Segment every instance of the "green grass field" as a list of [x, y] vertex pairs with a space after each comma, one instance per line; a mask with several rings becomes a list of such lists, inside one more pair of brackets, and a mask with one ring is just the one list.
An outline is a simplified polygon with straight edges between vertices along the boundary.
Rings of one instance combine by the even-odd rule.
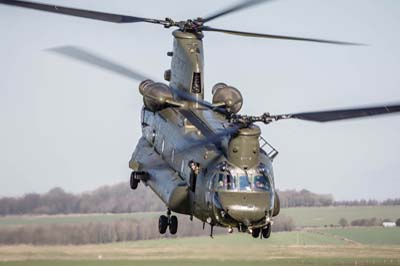
[[273, 266], [299, 266], [312, 265], [319, 266], [323, 265], [330, 266], [350, 266], [361, 265], [365, 266], [369, 265], [380, 266], [400, 265], [400, 260], [392, 259], [393, 260], [383, 259], [345, 259], [326, 258], [322, 259], [274, 259], [266, 261], [230, 260], [163, 260], [139, 260], [135, 261], [125, 260], [103, 260], [65, 261], [28, 261], [6, 262], [0, 262], [0, 266], [107, 266], [111, 265], [116, 266], [156, 266], [160, 265], [165, 266], [195, 266], [199, 265], [216, 266], [266, 266], [264, 265]]
[[240, 248], [241, 247], [253, 247], [253, 248], [269, 246], [278, 246], [301, 245], [345, 245], [349, 243], [329, 235], [319, 235], [312, 232], [298, 231], [292, 232], [284, 232], [272, 233], [270, 238], [267, 240], [260, 240], [252, 238], [249, 234], [235, 233], [231, 235], [216, 235], [213, 240], [209, 237], [188, 237], [176, 239], [162, 239], [141, 241], [124, 243], [115, 243], [114, 246], [119, 246], [119, 245], [135, 247], [139, 245], [142, 247], [161, 247], [167, 245], [179, 245], [197, 247], [205, 246], [209, 244], [219, 246]]
[[[374, 244], [373, 240], [383, 232], [385, 238], [392, 234], [393, 239], [400, 237], [400, 230], [382, 231], [387, 229], [375, 228], [375, 234], [368, 233], [370, 228], [353, 228], [351, 229], [334, 229], [320, 230], [324, 234], [318, 234], [319, 230], [309, 231], [282, 232], [272, 234], [270, 239], [266, 240], [254, 239], [248, 234], [217, 235], [214, 239], [208, 237], [171, 238], [143, 241], [113, 243], [109, 244], [76, 246], [29, 246], [25, 245], [13, 246], [0, 246], [0, 266], [73, 266], [77, 265], [88, 266], [101, 266], [105, 265], [122, 266], [133, 265], [137, 266], [170, 265], [217, 265], [221, 266], [252, 265], [284, 266], [288, 265], [340, 265], [344, 266], [379, 265], [400, 265], [400, 245], [389, 241], [383, 245]], [[343, 233], [347, 237], [353, 237], [358, 240], [357, 235], [360, 234], [364, 236], [366, 245], [359, 241], [355, 243], [339, 237]]]
[[400, 245], [400, 228], [387, 228], [375, 227], [363, 228], [354, 228], [332, 229], [324, 230], [323, 232], [334, 235], [350, 239], [354, 241], [362, 244], [371, 245]]
[[[297, 226], [323, 226], [332, 224], [336, 225], [341, 217], [345, 218], [350, 222], [356, 219], [377, 217], [382, 219], [387, 218], [394, 220], [400, 218], [400, 206], [382, 206], [372, 207], [366, 206], [368, 207], [311, 207], [307, 208], [303, 207], [297, 208], [286, 208], [281, 210], [281, 213], [293, 218]], [[145, 217], [157, 219], [160, 214], [159, 212], [151, 212], [147, 213], [112, 214], [66, 215], [58, 215], [52, 216], [48, 215], [30, 216], [14, 216], [0, 217], [0, 226], [11, 226], [33, 224], [48, 224], [71, 223], [98, 222], [108, 222], [126, 218], [140, 219]]]
[[[337, 266], [359, 266], [400, 265], [400, 228], [365, 227], [343, 228], [321, 228], [325, 225], [336, 224], [341, 217], [346, 218], [349, 222], [356, 219], [373, 217], [395, 219], [400, 218], [400, 206], [381, 206], [377, 207], [336, 207], [314, 208], [294, 208], [282, 209], [283, 214], [293, 217], [297, 226], [304, 227], [319, 226], [298, 231], [273, 233], [268, 240], [253, 239], [250, 235], [238, 233], [217, 235], [212, 239], [208, 237], [166, 238], [145, 241], [121, 242], [107, 244], [74, 246], [34, 246], [28, 245], [6, 246], [0, 246], [0, 266], [102, 266], [108, 265], [119, 266], [188, 265], [192, 266], [203, 265], [234, 266], [238, 265], [249, 266], [255, 265], [282, 266], [318, 265]], [[45, 224], [69, 224], [91, 222], [110, 222], [122, 219], [157, 219], [160, 213], [111, 214], [67, 215], [45, 216], [12, 216], [0, 218], [0, 226], [13, 226]]]
[[372, 218], [374, 217], [383, 219], [387, 218], [395, 221], [400, 218], [400, 206], [366, 206], [364, 207], [311, 207], [289, 208], [281, 209], [281, 213], [292, 217], [294, 220], [297, 226], [314, 226], [337, 225], [340, 218], [344, 218], [348, 220], [349, 224], [352, 220], [366, 218]]

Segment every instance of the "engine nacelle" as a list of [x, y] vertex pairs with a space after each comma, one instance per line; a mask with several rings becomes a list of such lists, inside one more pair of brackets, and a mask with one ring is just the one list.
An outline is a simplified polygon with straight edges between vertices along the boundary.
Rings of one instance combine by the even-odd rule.
[[166, 107], [167, 103], [165, 102], [168, 100], [172, 100], [173, 96], [172, 92], [169, 87], [165, 84], [161, 83], [156, 83], [151, 80], [145, 80], [140, 83], [139, 88], [140, 93], [143, 95], [143, 100], [145, 107], [154, 112], [158, 111]]
[[212, 90], [213, 98], [213, 104], [219, 105], [222, 104], [225, 109], [229, 112], [234, 113], [238, 113], [242, 107], [243, 103], [243, 98], [239, 90], [231, 86], [229, 86], [224, 83], [218, 83], [213, 86]]

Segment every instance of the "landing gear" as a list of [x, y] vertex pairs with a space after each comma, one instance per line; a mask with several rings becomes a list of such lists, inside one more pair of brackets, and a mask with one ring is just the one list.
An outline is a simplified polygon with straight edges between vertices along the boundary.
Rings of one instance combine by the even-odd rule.
[[253, 228], [251, 233], [253, 238], [257, 238], [261, 235], [260, 234], [261, 229], [259, 228]]
[[161, 215], [159, 219], [159, 230], [160, 234], [164, 234], [166, 232], [168, 225], [168, 217], [164, 215]]
[[172, 235], [176, 234], [177, 233], [178, 225], [178, 220], [176, 216], [172, 216], [170, 217], [169, 226], [169, 230]]
[[271, 224], [270, 222], [267, 226], [262, 229], [262, 237], [266, 239], [268, 239], [270, 237], [271, 233]]
[[167, 216], [163, 215], [160, 216], [159, 221], [159, 233], [161, 234], [165, 234], [167, 230], [168, 226], [169, 227], [169, 231], [171, 235], [175, 235], [177, 233], [178, 227], [178, 221], [177, 217], [173, 215], [171, 217], [171, 211], [169, 210], [168, 209]]
[[139, 180], [137, 172], [132, 172], [130, 178], [130, 186], [132, 190], [136, 190], [140, 181], [140, 178]]
[[134, 171], [131, 173], [130, 180], [130, 186], [132, 190], [133, 190], [137, 189], [139, 182], [142, 181], [146, 184], [147, 180], [149, 179], [149, 175], [147, 172], [141, 171]]

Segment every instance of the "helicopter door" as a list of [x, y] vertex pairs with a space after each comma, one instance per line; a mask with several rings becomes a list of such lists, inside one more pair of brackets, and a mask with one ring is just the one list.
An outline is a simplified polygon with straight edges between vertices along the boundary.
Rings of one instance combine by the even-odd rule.
[[197, 206], [196, 201], [196, 193], [197, 177], [199, 173], [199, 164], [191, 160], [188, 165], [189, 169], [189, 196], [191, 204], [191, 211], [192, 215], [195, 214]]
[[217, 177], [216, 178], [217, 174], [214, 174], [208, 181], [207, 188], [205, 192], [205, 203], [208, 210], [211, 210], [212, 206], [212, 192], [214, 185], [214, 181]]

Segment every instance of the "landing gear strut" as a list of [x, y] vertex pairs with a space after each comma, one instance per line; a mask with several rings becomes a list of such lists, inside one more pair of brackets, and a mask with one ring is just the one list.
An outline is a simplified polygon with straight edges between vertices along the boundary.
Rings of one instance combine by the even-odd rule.
[[159, 230], [160, 234], [165, 234], [168, 227], [169, 227], [169, 230], [170, 234], [174, 235], [177, 233], [178, 225], [178, 221], [177, 217], [173, 215], [171, 217], [171, 211], [169, 210], [168, 209], [167, 216], [163, 215], [162, 214], [159, 218]]

